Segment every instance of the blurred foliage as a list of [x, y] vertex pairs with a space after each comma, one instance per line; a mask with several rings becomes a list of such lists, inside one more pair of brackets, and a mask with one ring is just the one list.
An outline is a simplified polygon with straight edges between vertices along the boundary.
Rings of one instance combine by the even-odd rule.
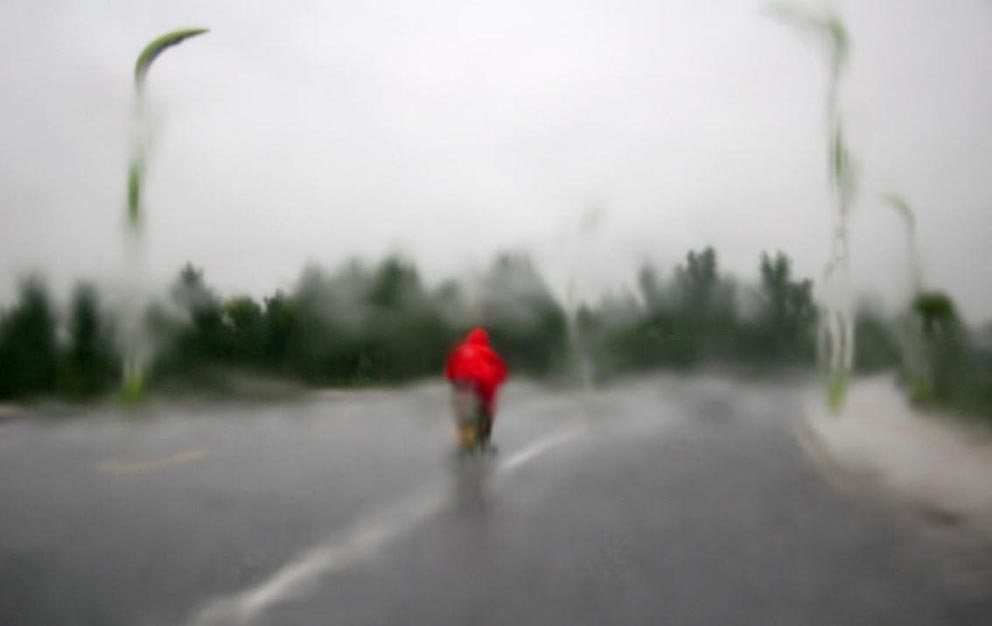
[[117, 377], [118, 357], [115, 352], [108, 322], [103, 319], [96, 290], [90, 285], [78, 285], [71, 299], [66, 341], [58, 341], [59, 324], [45, 284], [37, 278], [29, 278], [20, 285], [18, 302], [4, 313], [0, 322], [0, 398], [27, 398], [59, 392], [74, 398], [93, 396], [109, 389]]
[[987, 345], [980, 337], [973, 337], [958, 316], [952, 299], [945, 293], [938, 291], [921, 291], [914, 299], [911, 306], [914, 321], [921, 330], [923, 355], [926, 366], [926, 377], [906, 377], [911, 399], [924, 406], [935, 406], [983, 416], [992, 420], [992, 367], [988, 358]]
[[[683, 367], [706, 362], [724, 362], [752, 366], [811, 365], [814, 359], [813, 333], [816, 320], [810, 281], [793, 281], [789, 259], [780, 252], [774, 259], [763, 254], [760, 267], [761, 281], [755, 289], [745, 290], [720, 273], [716, 252], [709, 248], [689, 252], [684, 263], [676, 267], [671, 281], [665, 283], [653, 266], [643, 266], [638, 274], [640, 304], [630, 293], [621, 298], [606, 298], [599, 307], [583, 310], [582, 333], [590, 337], [599, 371], [603, 376], [649, 367]], [[749, 314], [741, 314], [739, 301], [745, 294], [755, 304]]]
[[874, 373], [882, 371], [897, 369], [900, 365], [901, 357], [898, 338], [896, 332], [897, 325], [895, 321], [887, 319], [872, 307], [862, 306], [855, 315], [855, 333], [858, 339], [856, 346], [854, 358], [854, 369], [863, 373]]
[[58, 356], [56, 348], [56, 325], [54, 313], [45, 285], [38, 278], [31, 278], [21, 283], [18, 301], [10, 311], [6, 312], [0, 325], [0, 397], [10, 397], [16, 395], [31, 396], [53, 391], [56, 387], [58, 368]]
[[91, 284], [81, 284], [76, 287], [70, 306], [70, 317], [68, 322], [69, 342], [64, 354], [60, 387], [66, 394], [77, 397], [88, 397], [108, 391], [119, 377], [119, 370], [110, 327], [102, 318], [98, 293]]
[[954, 305], [950, 297], [941, 292], [919, 292], [914, 299], [912, 305], [913, 312], [918, 315], [923, 326], [923, 331], [926, 336], [931, 337], [952, 332], [957, 322], [957, 317]]
[[812, 283], [809, 279], [798, 281], [793, 278], [790, 259], [783, 253], [779, 251], [773, 259], [766, 252], [761, 255], [760, 268], [760, 294], [758, 319], [751, 329], [752, 335], [757, 338], [758, 345], [750, 348], [757, 349], [762, 346], [769, 358], [808, 362], [814, 360], [816, 310], [812, 294]]
[[[598, 381], [649, 368], [681, 368], [710, 363], [734, 364], [746, 371], [764, 372], [775, 368], [814, 368], [817, 313], [810, 280], [795, 277], [791, 261], [783, 252], [761, 255], [755, 284], [737, 283], [722, 272], [714, 249], [690, 251], [667, 277], [650, 264], [639, 268], [635, 290], [624, 289], [578, 307], [574, 340], [569, 342], [565, 312], [529, 256], [518, 253], [500, 254], [471, 285], [449, 280], [432, 287], [424, 283], [414, 262], [393, 255], [372, 266], [352, 260], [330, 273], [319, 267], [306, 267], [293, 288], [257, 300], [244, 294], [223, 298], [208, 284], [203, 270], [188, 264], [178, 272], [166, 299], [149, 306], [148, 326], [157, 345], [148, 383], [153, 387], [184, 381], [209, 385], [217, 371], [238, 370], [317, 385], [391, 384], [439, 375], [448, 351], [472, 326], [483, 325], [514, 373], [544, 378], [574, 376], [576, 358], [584, 358]], [[23, 282], [18, 299], [0, 318], [0, 399], [56, 393], [79, 399], [111, 391], [121, 369], [113, 317], [104, 314], [96, 288], [80, 284], [72, 295], [65, 320], [59, 321], [43, 282], [33, 279]], [[928, 291], [914, 301], [911, 314], [926, 341], [927, 383], [907, 382], [918, 402], [987, 412], [992, 400], [992, 328], [973, 339], [956, 316], [954, 305], [945, 294]], [[857, 349], [854, 369], [864, 372], [900, 369], [899, 322], [863, 305], [856, 316]]]
[[[497, 257], [481, 281], [480, 311], [477, 322], [487, 328], [494, 344], [516, 371], [539, 376], [562, 370], [568, 351], [567, 327], [564, 309], [556, 300], [529, 257], [521, 254], [503, 254]], [[476, 320], [465, 320], [464, 327], [473, 326]]]

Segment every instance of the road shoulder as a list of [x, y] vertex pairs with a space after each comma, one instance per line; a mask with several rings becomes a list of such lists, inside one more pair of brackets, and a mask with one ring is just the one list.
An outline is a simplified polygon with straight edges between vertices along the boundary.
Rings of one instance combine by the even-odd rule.
[[817, 394], [811, 393], [805, 398], [800, 440], [831, 482], [848, 490], [871, 491], [895, 501], [932, 526], [974, 530], [992, 538], [992, 431], [962, 422], [950, 416], [923, 412], [911, 407], [900, 392], [892, 376], [884, 375], [861, 379], [852, 384], [844, 412], [838, 415], [831, 415]]

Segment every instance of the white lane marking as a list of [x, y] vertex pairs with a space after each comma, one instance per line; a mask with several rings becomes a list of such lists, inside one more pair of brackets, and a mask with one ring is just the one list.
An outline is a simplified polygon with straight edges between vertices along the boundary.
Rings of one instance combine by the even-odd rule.
[[[216, 599], [203, 608], [190, 623], [194, 626], [213, 626], [250, 623], [271, 606], [300, 595], [325, 574], [343, 569], [371, 556], [394, 538], [439, 510], [444, 502], [440, 489], [420, 494], [389, 513], [359, 523], [340, 538], [312, 548], [297, 559], [284, 566], [263, 582], [244, 591]], [[550, 450], [569, 442], [586, 433], [586, 428], [573, 428], [546, 436], [510, 456], [497, 467], [498, 474], [508, 474]]]
[[315, 547], [277, 571], [263, 582], [242, 592], [218, 599], [205, 607], [192, 622], [198, 626], [247, 623], [256, 618], [269, 607], [302, 594], [322, 575], [343, 569], [370, 556], [396, 536], [405, 528], [414, 525], [437, 510], [442, 502], [438, 492], [420, 494], [418, 498], [407, 500], [407, 506], [398, 508], [392, 515], [385, 514], [358, 524], [340, 538]]
[[515, 453], [505, 460], [499, 467], [500, 473], [509, 473], [549, 450], [562, 445], [586, 433], [586, 427], [577, 427], [552, 434], [543, 438]]

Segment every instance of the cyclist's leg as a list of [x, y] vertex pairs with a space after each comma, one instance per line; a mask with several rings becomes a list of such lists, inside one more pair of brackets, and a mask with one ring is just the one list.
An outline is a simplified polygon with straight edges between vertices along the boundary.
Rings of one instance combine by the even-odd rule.
[[483, 445], [487, 445], [491, 437], [494, 418], [494, 405], [493, 398], [484, 394], [480, 394], [480, 423], [479, 427], [480, 437], [480, 441]]
[[488, 444], [491, 436], [493, 421], [491, 413], [483, 407], [480, 419], [480, 438], [483, 445]]
[[458, 442], [461, 447], [469, 447], [478, 443], [478, 427], [470, 417], [474, 412], [477, 399], [472, 381], [465, 379], [457, 379], [452, 381], [452, 410]]

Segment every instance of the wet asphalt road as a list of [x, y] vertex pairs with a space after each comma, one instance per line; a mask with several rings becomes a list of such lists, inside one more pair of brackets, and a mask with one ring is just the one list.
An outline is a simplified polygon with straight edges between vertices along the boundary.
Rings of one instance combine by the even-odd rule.
[[56, 420], [10, 420], [0, 425], [0, 624], [132, 626], [238, 624], [294, 625], [585, 624], [698, 624], [867, 625], [992, 624], [992, 587], [960, 583], [950, 576], [944, 546], [890, 509], [833, 490], [796, 441], [800, 385], [741, 384], [718, 378], [656, 377], [630, 382], [589, 395], [557, 393], [522, 383], [507, 388], [495, 432], [501, 450], [494, 457], [468, 460], [453, 457], [445, 387], [431, 384], [406, 390], [317, 395], [276, 404], [193, 404], [148, 407], [140, 419], [99, 411]]

